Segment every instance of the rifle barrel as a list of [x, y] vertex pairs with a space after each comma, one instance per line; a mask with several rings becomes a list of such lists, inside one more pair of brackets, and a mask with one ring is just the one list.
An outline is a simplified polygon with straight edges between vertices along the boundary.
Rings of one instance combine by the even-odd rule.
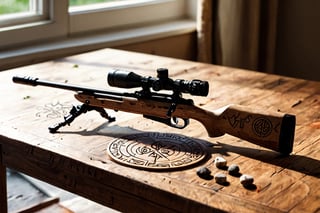
[[94, 88], [86, 87], [75, 85], [65, 83], [53, 82], [44, 80], [40, 80], [37, 78], [26, 76], [24, 77], [14, 76], [12, 80], [15, 83], [23, 84], [33, 86], [43, 86], [56, 88], [78, 92], [82, 92], [88, 94], [92, 94], [97, 93], [111, 95], [119, 96], [123, 96], [124, 94], [125, 93], [121, 93], [103, 90]]

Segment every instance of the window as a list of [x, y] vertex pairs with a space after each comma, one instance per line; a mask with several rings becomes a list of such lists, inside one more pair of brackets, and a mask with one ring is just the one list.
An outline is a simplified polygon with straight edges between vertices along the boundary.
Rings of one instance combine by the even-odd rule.
[[117, 28], [141, 24], [145, 24], [181, 18], [186, 15], [185, 8], [185, 0], [119, 0], [117, 1], [110, 1], [103, 3], [81, 6], [69, 7], [70, 21], [70, 28], [69, 34], [108, 29]]
[[43, 20], [48, 18], [48, 8], [46, 4], [40, 0], [5, 0], [1, 3], [0, 8], [0, 27], [6, 27], [27, 23]]
[[67, 0], [29, 0], [29, 8], [27, 11], [11, 13], [0, 16], [0, 51], [14, 46], [32, 42], [34, 43], [40, 40], [49, 39], [66, 36], [67, 32], [67, 19], [68, 21], [67, 12]]
[[[101, 3], [78, 5], [71, 0], [29, 0], [29, 8], [25, 9], [21, 12], [3, 15], [0, 15], [0, 50], [19, 45], [34, 43], [45, 40], [71, 37], [78, 34], [107, 31], [150, 24], [177, 19], [182, 18], [186, 16], [186, 0], [106, 0], [90, 0]], [[8, 1], [15, 1], [13, 0], [5, 0]], [[17, 2], [20, 0], [14, 0]]]
[[[0, 71], [19, 66], [64, 56], [107, 47], [115, 47], [185, 34], [195, 32], [196, 28], [196, 23], [195, 21], [197, 0], [74, 0], [83, 2], [88, 1], [95, 1], [97, 4], [91, 4], [75, 5], [68, 0], [0, 0]], [[19, 11], [7, 12], [4, 17], [1, 8], [6, 1], [24, 1], [29, 2], [27, 7]], [[28, 17], [18, 18], [24, 14], [29, 13]]]

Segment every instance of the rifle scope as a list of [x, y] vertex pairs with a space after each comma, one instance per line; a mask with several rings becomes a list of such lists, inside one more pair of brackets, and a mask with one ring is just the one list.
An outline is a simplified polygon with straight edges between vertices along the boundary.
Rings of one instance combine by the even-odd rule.
[[191, 95], [202, 96], [208, 96], [209, 84], [207, 81], [195, 80], [190, 80], [192, 81], [177, 79], [179, 80], [173, 80], [168, 77], [168, 69], [164, 68], [158, 68], [157, 71], [157, 77], [144, 77], [137, 74], [133, 72], [124, 71], [120, 70], [116, 70], [108, 74], [108, 84], [111, 86], [123, 88], [129, 88], [142, 87], [143, 89], [147, 89], [151, 88], [155, 91], [164, 90], [171, 90], [175, 92], [190, 93]]

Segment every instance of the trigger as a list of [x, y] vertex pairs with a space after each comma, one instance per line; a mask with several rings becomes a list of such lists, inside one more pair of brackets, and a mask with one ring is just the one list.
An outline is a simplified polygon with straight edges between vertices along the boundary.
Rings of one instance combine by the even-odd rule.
[[189, 123], [189, 119], [178, 118], [176, 117], [162, 118], [154, 116], [146, 115], [142, 115], [146, 118], [159, 122], [163, 123], [167, 125], [175, 128], [182, 129], [186, 127]]
[[189, 119], [175, 117], [171, 117], [170, 122], [170, 126], [181, 129], [185, 128], [189, 123]]

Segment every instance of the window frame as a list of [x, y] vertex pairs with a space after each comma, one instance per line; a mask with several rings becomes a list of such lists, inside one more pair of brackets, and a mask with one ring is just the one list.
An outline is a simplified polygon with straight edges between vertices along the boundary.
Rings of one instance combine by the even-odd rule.
[[29, 5], [29, 11], [19, 12], [14, 13], [2, 14], [0, 16], [0, 28], [24, 24], [34, 22], [48, 19], [49, 12], [49, 8], [47, 2], [42, 0], [30, 0]]
[[[10, 26], [0, 28], [0, 50], [23, 45], [33, 44], [49, 40], [70, 38], [79, 34], [87, 33], [93, 33], [118, 29], [122, 29], [128, 27], [144, 26], [166, 21], [182, 19], [186, 16], [187, 11], [186, 0], [137, 0], [137, 3], [124, 6], [120, 4], [115, 4], [109, 8], [97, 9], [89, 11], [73, 10], [68, 8], [68, 0], [34, 0], [43, 3], [44, 15], [27, 20], [31, 22]], [[170, 11], [165, 13], [161, 11]]]
[[68, 22], [65, 20], [68, 20], [67, 13], [68, 9], [66, 5], [68, 1], [66, 0], [42, 0], [42, 6], [43, 14], [35, 17], [30, 17], [29, 22], [20, 23], [15, 25], [0, 28], [0, 50], [9, 48], [14, 47], [28, 43], [33, 44], [38, 42], [41, 40], [46, 40], [60, 37], [66, 37], [68, 30]]
[[[174, 36], [179, 36], [196, 32], [197, 1], [191, 0], [182, 0], [184, 4], [185, 15], [168, 18], [168, 17], [158, 21], [129, 25], [108, 28], [101, 31], [97, 31], [87, 32], [83, 33], [75, 32], [71, 34], [68, 27], [69, 23], [68, 6], [68, 0], [42, 0], [49, 1], [53, 10], [49, 10], [48, 19], [30, 24], [15, 27], [11, 30], [4, 31], [0, 28], [0, 71], [19, 66], [40, 62], [46, 60], [52, 59], [108, 47], [114, 48], [125, 45], [135, 44], [162, 39]], [[163, 0], [167, 3], [174, 0]], [[50, 34], [46, 37], [42, 36], [45, 34]]]
[[[97, 6], [85, 11], [80, 10], [82, 6], [78, 7], [74, 7], [69, 9], [70, 14], [69, 19], [69, 34], [71, 35], [81, 33], [111, 29], [142, 25], [144, 25], [164, 21], [181, 19], [186, 16], [186, 0], [137, 0], [133, 1], [127, 0], [126, 1], [105, 3], [96, 4]], [[161, 12], [166, 10], [166, 13]]]

